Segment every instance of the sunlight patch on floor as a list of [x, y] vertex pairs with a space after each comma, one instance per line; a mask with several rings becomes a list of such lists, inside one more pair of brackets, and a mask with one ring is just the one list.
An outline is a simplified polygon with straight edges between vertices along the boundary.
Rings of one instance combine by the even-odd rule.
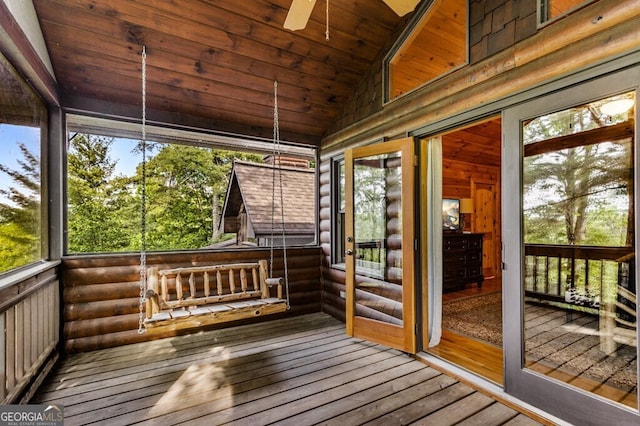
[[212, 363], [191, 365], [170, 387], [160, 398], [154, 405], [149, 412], [151, 416], [159, 415], [169, 413], [183, 409], [188, 403], [190, 396], [205, 395], [215, 393], [218, 398], [232, 395], [232, 388], [228, 384], [228, 379], [226, 375], [226, 362], [230, 357], [229, 350], [225, 348], [214, 348], [210, 352], [217, 353], [216, 356], [220, 358], [218, 362]]

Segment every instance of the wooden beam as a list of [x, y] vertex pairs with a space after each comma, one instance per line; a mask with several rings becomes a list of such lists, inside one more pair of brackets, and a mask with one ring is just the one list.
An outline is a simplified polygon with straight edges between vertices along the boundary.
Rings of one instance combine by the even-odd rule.
[[533, 143], [528, 144], [524, 146], [524, 157], [539, 155], [550, 152], [597, 144], [604, 142], [611, 142], [621, 140], [627, 138], [633, 138], [634, 134], [634, 120], [630, 120], [615, 125], [602, 127], [568, 135], [561, 136]]
[[0, 2], [0, 50], [44, 99], [48, 103], [56, 106], [60, 106], [57, 83], [30, 42], [27, 37], [13, 17], [5, 2]]

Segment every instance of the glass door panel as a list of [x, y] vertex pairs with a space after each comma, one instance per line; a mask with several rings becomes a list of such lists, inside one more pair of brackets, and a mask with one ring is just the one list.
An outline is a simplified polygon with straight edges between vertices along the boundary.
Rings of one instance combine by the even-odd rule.
[[346, 210], [347, 296], [347, 328], [355, 335], [411, 352], [415, 351], [413, 291], [414, 283], [413, 240], [413, 180], [414, 168], [413, 139], [408, 139], [384, 143], [351, 150], [345, 154], [347, 202]]
[[635, 260], [634, 223], [633, 121], [635, 100], [634, 91], [536, 117], [522, 123], [523, 153], [523, 186], [522, 190], [524, 253], [524, 273], [523, 288], [525, 299], [523, 344], [527, 368], [577, 387], [631, 407], [637, 407], [636, 294], [633, 273]]
[[638, 111], [636, 106], [639, 75], [637, 66], [506, 109], [502, 117], [505, 133], [502, 174], [503, 200], [503, 244], [505, 391], [525, 401], [575, 424], [639, 424], [638, 397], [637, 261], [636, 257], [638, 173], [636, 140]]
[[360, 316], [394, 324], [401, 325], [403, 320], [402, 313], [402, 209], [401, 186], [402, 182], [401, 169], [401, 152], [395, 152], [354, 159], [354, 182], [354, 229], [356, 274], [360, 275], [355, 284], [357, 290], [355, 295], [356, 313]]

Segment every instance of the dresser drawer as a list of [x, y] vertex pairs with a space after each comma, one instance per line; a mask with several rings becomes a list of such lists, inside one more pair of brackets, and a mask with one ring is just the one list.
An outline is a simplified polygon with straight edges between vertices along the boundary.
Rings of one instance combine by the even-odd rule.
[[467, 244], [466, 239], [449, 239], [445, 238], [443, 242], [443, 250], [446, 254], [446, 252], [455, 252], [460, 251], [464, 252], [467, 248]]
[[474, 263], [481, 262], [482, 260], [482, 253], [483, 252], [475, 250], [477, 251], [468, 251], [466, 254], [466, 262], [469, 263]]
[[477, 264], [475, 265], [468, 265], [466, 269], [467, 277], [468, 278], [472, 278], [477, 277], [482, 275], [482, 264]]
[[482, 249], [483, 235], [478, 233], [474, 234], [452, 233], [445, 233], [443, 237], [443, 292], [463, 290], [467, 283], [476, 283], [480, 288], [484, 279], [482, 275]]
[[445, 281], [456, 281], [463, 280], [465, 279], [467, 274], [465, 269], [464, 267], [458, 268], [446, 268], [445, 266], [444, 270], [443, 279]]
[[466, 240], [468, 250], [482, 250], [482, 237], [478, 238], [470, 239]]

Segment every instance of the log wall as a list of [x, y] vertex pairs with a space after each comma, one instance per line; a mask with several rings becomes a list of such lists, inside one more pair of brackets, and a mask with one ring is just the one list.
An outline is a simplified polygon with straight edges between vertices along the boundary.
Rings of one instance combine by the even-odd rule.
[[321, 267], [322, 285], [322, 307], [323, 311], [340, 320], [345, 321], [346, 306], [344, 297], [342, 295], [346, 291], [345, 270], [332, 267], [331, 250], [331, 236], [332, 232], [331, 213], [331, 158], [327, 158], [319, 163], [319, 206], [320, 210], [319, 219], [319, 227], [320, 231], [319, 238], [320, 245], [322, 252], [322, 263]]
[[[65, 352], [81, 352], [150, 340], [194, 331], [184, 330], [162, 333], [138, 334], [140, 258], [139, 254], [119, 254], [65, 257], [62, 264], [63, 300], [63, 339]], [[316, 247], [287, 249], [287, 259], [291, 309], [285, 313], [211, 326], [206, 329], [224, 328], [243, 323], [256, 322], [320, 311], [320, 250]], [[156, 266], [160, 268], [180, 267], [245, 262], [252, 262], [262, 259], [269, 260], [270, 254], [269, 249], [256, 249], [219, 252], [192, 252], [147, 254], [147, 266]], [[282, 250], [275, 250], [274, 276], [284, 276]]]

